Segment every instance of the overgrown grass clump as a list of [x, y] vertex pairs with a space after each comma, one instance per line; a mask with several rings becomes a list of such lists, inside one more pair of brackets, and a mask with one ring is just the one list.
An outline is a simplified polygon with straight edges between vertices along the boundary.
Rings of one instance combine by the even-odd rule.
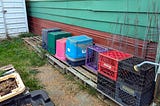
[[23, 33], [19, 35], [20, 38], [29, 37], [38, 36], [33, 34], [33, 33]]
[[35, 53], [27, 48], [24, 43], [22, 39], [20, 38], [15, 38], [11, 40], [5, 40], [0, 42], [0, 66], [8, 65], [9, 64], [13, 64], [16, 69], [20, 74], [23, 81], [26, 86], [30, 88], [30, 90], [34, 90], [42, 88], [41, 87], [38, 81], [35, 77], [33, 77], [35, 73], [31, 73], [32, 68], [34, 67], [41, 66], [45, 64], [45, 60], [43, 60]]

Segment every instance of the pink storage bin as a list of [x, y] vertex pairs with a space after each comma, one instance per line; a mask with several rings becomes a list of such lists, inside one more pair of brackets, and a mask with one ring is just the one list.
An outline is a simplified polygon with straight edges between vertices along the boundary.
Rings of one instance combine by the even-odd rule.
[[61, 60], [66, 60], [65, 52], [66, 46], [66, 39], [68, 38], [62, 38], [64, 39], [60, 39], [56, 40], [56, 52], [55, 57]]

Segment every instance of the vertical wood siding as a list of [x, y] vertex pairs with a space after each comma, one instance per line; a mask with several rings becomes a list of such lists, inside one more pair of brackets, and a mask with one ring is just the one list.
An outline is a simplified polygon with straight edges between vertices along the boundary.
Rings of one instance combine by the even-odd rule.
[[[0, 36], [1, 38], [5, 38], [6, 33], [10, 36], [12, 36], [10, 37], [16, 36], [23, 32], [28, 32], [28, 27], [26, 11], [25, 0], [1, 0], [0, 3]], [[4, 15], [3, 13], [4, 9], [6, 11]]]

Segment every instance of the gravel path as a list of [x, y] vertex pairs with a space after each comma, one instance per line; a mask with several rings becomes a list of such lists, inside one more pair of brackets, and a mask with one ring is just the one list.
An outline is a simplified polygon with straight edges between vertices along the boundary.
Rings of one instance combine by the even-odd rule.
[[36, 76], [45, 87], [45, 89], [48, 93], [50, 97], [55, 104], [57, 106], [115, 106], [117, 105], [110, 101], [108, 101], [108, 104], [103, 102], [95, 96], [93, 96], [89, 94], [85, 91], [84, 90], [80, 90], [78, 85], [73, 82], [75, 81], [70, 81], [65, 78], [59, 71], [55, 70], [52, 66], [48, 65], [44, 65], [46, 66], [39, 67], [38, 70], [41, 72], [36, 75]]

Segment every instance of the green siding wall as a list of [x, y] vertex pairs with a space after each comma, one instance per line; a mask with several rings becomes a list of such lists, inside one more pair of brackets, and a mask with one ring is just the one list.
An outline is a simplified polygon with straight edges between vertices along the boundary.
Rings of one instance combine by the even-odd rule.
[[[159, 19], [160, 22], [160, 0], [50, 0], [46, 1], [40, 0], [42, 1], [29, 1], [27, 2], [29, 15], [35, 17], [64, 23], [83, 27], [101, 31], [110, 33], [114, 34], [123, 35], [136, 38], [145, 39], [148, 32], [148, 26], [150, 30], [151, 32], [148, 33], [155, 33], [158, 19]], [[149, 37], [148, 39], [156, 41], [157, 37]]]

